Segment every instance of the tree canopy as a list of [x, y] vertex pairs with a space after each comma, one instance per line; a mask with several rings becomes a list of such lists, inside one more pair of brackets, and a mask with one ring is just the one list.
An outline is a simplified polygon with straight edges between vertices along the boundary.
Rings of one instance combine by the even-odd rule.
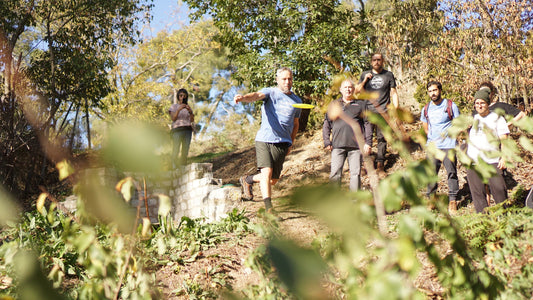
[[295, 74], [295, 91], [307, 102], [312, 102], [320, 98], [330, 85], [331, 76], [344, 71], [357, 71], [361, 69], [364, 60], [361, 55], [368, 45], [365, 39], [367, 27], [363, 12], [350, 3], [343, 1], [306, 0], [262, 1], [246, 1], [188, 0], [186, 2], [195, 12], [193, 16], [196, 20], [208, 14], [219, 29], [218, 40], [230, 49], [230, 58], [236, 69], [234, 76], [237, 80], [253, 89], [274, 84], [275, 70], [283, 66], [291, 67]]
[[[0, 3], [0, 52], [2, 86], [0, 126], [1, 156], [0, 173], [4, 183], [14, 191], [24, 190], [37, 184], [29, 184], [27, 178], [34, 178], [33, 174], [41, 174], [46, 168], [47, 157], [55, 162], [63, 155], [60, 150], [62, 142], [57, 142], [56, 147], [51, 147], [53, 139], [64, 130], [69, 122], [77, 122], [79, 112], [84, 110], [87, 116], [89, 107], [99, 106], [101, 98], [109, 92], [109, 85], [106, 74], [114, 64], [113, 58], [110, 54], [117, 46], [118, 37], [131, 43], [135, 41], [138, 35], [136, 28], [140, 13], [149, 9], [151, 5], [146, 1], [139, 0], [103, 1], [37, 1], [5, 0]], [[68, 117], [71, 111], [76, 111], [76, 118]], [[46, 149], [46, 153], [40, 153], [40, 143]]]
[[145, 41], [134, 48], [120, 50], [116, 55], [120, 62], [111, 73], [111, 83], [115, 89], [103, 101], [104, 105], [99, 109], [98, 115], [104, 122], [114, 123], [126, 120], [140, 120], [164, 127], [170, 123], [168, 108], [172, 102], [177, 101], [177, 91], [181, 88], [185, 88], [189, 94], [189, 105], [194, 109], [196, 123], [207, 124], [206, 118], [218, 103], [216, 95], [210, 95], [214, 89], [219, 93], [226, 92], [231, 86], [227, 84], [220, 84], [227, 81], [225, 72], [229, 71], [229, 65], [226, 54], [226, 49], [218, 42], [213, 39], [217, 31], [211, 21], [201, 21], [171, 32], [161, 31], [155, 38]]
[[[415, 80], [422, 88], [429, 79], [439, 79], [445, 87], [446, 92], [464, 107], [469, 107], [468, 102], [481, 82], [491, 80], [500, 89], [500, 101], [510, 102], [514, 98], [522, 98], [527, 109], [532, 95], [531, 90], [533, 69], [531, 43], [531, 29], [533, 25], [533, 14], [531, 10], [531, 0], [495, 1], [490, 0], [474, 1], [469, 0], [455, 1], [416, 0], [402, 1], [388, 1], [388, 7], [375, 10], [370, 21], [373, 26], [375, 46], [384, 50], [393, 60], [394, 66], [407, 78]], [[426, 101], [419, 95], [425, 95], [425, 88], [417, 96], [419, 101]]]

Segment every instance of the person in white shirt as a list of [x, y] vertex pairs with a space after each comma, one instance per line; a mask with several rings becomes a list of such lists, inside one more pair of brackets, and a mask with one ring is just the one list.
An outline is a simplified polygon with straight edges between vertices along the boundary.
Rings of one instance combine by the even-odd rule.
[[[489, 110], [490, 100], [490, 89], [486, 87], [482, 87], [474, 96], [475, 101], [474, 106], [477, 113], [474, 117], [474, 123], [469, 133], [469, 137], [467, 155], [477, 164], [482, 161], [494, 167], [496, 174], [489, 178], [488, 185], [496, 203], [502, 203], [507, 197], [507, 190], [502, 172], [505, 167], [505, 161], [498, 153], [500, 146], [500, 141], [508, 137], [509, 131], [505, 118]], [[467, 179], [475, 209], [478, 213], [483, 211], [489, 205], [486, 192], [485, 185], [474, 169], [467, 169]]]

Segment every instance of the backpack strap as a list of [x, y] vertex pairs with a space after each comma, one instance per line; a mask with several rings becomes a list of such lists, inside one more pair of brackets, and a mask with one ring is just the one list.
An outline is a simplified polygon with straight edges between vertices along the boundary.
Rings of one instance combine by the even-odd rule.
[[452, 100], [448, 99], [447, 100], [447, 111], [449, 119], [452, 120], [453, 118], [452, 104], [453, 104]]
[[428, 109], [429, 103], [428, 103], [424, 106], [423, 110], [424, 114], [424, 118], [425, 117], [427, 122], [429, 123], [428, 114]]
[[[453, 120], [453, 111], [452, 107], [453, 101], [449, 99], [447, 99], [447, 105], [446, 109], [448, 116], [449, 120]], [[429, 102], [424, 106], [423, 110], [424, 116], [426, 119], [428, 124], [429, 124], [428, 113]]]

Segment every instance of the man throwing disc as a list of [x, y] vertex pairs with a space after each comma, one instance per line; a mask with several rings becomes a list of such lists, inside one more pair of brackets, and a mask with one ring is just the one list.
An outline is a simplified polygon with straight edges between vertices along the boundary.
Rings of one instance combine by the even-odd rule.
[[240, 183], [242, 187], [244, 200], [253, 200], [253, 191], [252, 187], [254, 183], [259, 183], [265, 207], [268, 212], [272, 211], [271, 192], [272, 185], [276, 184], [280, 177], [286, 155], [289, 153], [299, 127], [299, 120], [301, 109], [294, 107], [293, 104], [302, 103], [302, 100], [291, 91], [293, 83], [293, 74], [290, 68], [279, 68], [276, 73], [276, 77], [277, 87], [265, 88], [257, 92], [254, 92], [243, 95], [237, 94], [234, 98], [235, 103], [243, 102], [248, 103], [256, 101], [263, 101], [261, 109], [262, 123], [255, 140], [258, 173], [254, 175], [245, 175], [240, 178]]

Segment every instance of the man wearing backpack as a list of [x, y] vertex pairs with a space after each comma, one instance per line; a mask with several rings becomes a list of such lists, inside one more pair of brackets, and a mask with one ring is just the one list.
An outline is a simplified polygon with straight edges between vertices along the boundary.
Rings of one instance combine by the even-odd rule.
[[[437, 81], [430, 81], [427, 85], [428, 96], [431, 100], [422, 110], [420, 119], [427, 137], [427, 146], [433, 144], [436, 148], [445, 152], [445, 156], [443, 160], [432, 157], [433, 164], [437, 175], [442, 164], [443, 164], [447, 172], [447, 177], [449, 193], [449, 204], [448, 208], [449, 212], [455, 212], [457, 209], [457, 195], [459, 189], [455, 154], [450, 150], [455, 148], [456, 144], [456, 140], [448, 137], [448, 130], [451, 125], [453, 118], [459, 117], [459, 110], [455, 103], [450, 100], [441, 98], [442, 87], [441, 83]], [[427, 195], [428, 197], [437, 190], [437, 183], [432, 183], [428, 185]]]

